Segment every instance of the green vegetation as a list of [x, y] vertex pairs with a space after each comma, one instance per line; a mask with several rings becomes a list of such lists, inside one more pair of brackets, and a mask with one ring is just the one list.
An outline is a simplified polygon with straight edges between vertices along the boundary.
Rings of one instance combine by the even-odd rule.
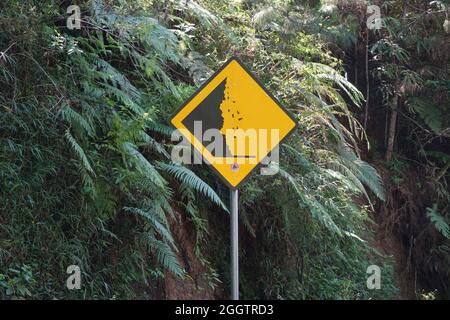
[[[55, 299], [106, 299], [165, 298], [165, 280], [172, 276], [179, 282], [196, 283], [184, 251], [181, 222], [185, 220], [194, 239], [195, 258], [202, 267], [209, 289], [197, 285], [196, 290], [215, 290], [215, 297], [226, 297], [229, 285], [228, 190], [206, 165], [181, 166], [170, 161], [172, 129], [167, 119], [225, 60], [236, 54], [298, 119], [299, 129], [281, 146], [279, 173], [273, 176], [255, 175], [243, 186], [240, 199], [241, 245], [241, 297], [249, 299], [388, 299], [398, 297], [398, 284], [394, 279], [394, 259], [377, 247], [373, 232], [380, 228], [394, 234], [410, 253], [407, 273], [415, 271], [424, 297], [446, 298], [449, 294], [450, 272], [449, 112], [450, 90], [448, 7], [447, 1], [410, 1], [406, 8], [397, 1], [383, 1], [384, 27], [380, 30], [366, 30], [366, 1], [263, 1], [177, 0], [79, 1], [82, 13], [81, 30], [66, 29], [67, 5], [57, 1], [3, 0], [0, 6], [0, 298]], [[82, 290], [66, 289], [67, 266], [77, 264], [82, 269]], [[366, 285], [368, 265], [378, 265], [382, 268], [381, 290], [369, 290]]]

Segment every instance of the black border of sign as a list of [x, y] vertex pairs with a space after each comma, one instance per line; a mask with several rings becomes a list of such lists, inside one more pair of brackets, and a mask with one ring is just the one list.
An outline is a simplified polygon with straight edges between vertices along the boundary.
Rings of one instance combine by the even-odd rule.
[[[286, 109], [266, 88], [256, 77], [241, 61], [237, 56], [232, 56], [206, 81], [171, 115], [169, 119], [170, 125], [176, 129], [178, 129], [173, 125], [172, 121], [175, 116], [196, 96], [215, 78], [225, 67], [233, 61], [236, 61], [250, 76], [263, 90], [269, 97], [273, 99], [278, 106], [293, 120], [295, 124], [293, 128], [286, 134], [284, 138], [279, 141], [279, 143], [270, 150], [269, 154], [276, 148], [280, 146], [293, 132], [298, 127], [298, 123], [297, 119], [293, 116], [291, 112]], [[253, 172], [261, 167], [262, 162], [269, 156], [267, 155], [240, 181], [238, 185], [234, 186], [230, 184], [230, 183], [213, 165], [209, 164], [209, 165], [213, 170], [230, 189], [235, 190], [239, 188], [242, 184], [246, 182]], [[184, 137], [189, 140], [189, 137]], [[198, 149], [194, 151], [199, 152]], [[194, 149], [196, 148], [192, 146]]]

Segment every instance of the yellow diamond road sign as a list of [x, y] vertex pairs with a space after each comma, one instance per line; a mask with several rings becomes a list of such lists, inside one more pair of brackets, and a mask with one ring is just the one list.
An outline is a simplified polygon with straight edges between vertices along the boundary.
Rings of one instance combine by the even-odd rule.
[[179, 131], [194, 147], [200, 154], [205, 162], [211, 165], [223, 180], [233, 189], [238, 187], [249, 175], [296, 127], [296, 121], [264, 87], [237, 58], [231, 58], [205, 83], [196, 91], [172, 117], [171, 122]]

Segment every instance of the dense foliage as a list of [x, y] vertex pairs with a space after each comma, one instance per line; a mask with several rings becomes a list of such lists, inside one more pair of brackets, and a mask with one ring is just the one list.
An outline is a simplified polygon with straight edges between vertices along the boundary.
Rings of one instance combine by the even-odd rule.
[[[365, 83], [378, 85], [369, 105], [361, 83], [347, 76], [354, 67], [356, 78], [363, 69], [348, 62], [350, 51], [361, 55], [362, 21], [350, 22], [343, 17], [344, 4], [362, 1], [250, 1], [191, 0], [81, 1], [82, 14], [81, 30], [66, 29], [67, 1], [3, 0], [0, 9], [0, 298], [164, 298], [164, 279], [174, 277], [181, 283], [194, 282], [174, 230], [180, 230], [181, 217], [188, 220], [189, 232], [195, 234], [195, 255], [206, 271], [202, 276], [219, 297], [226, 297], [229, 275], [227, 190], [206, 165], [181, 166], [170, 161], [173, 144], [167, 118], [208, 76], [232, 55], [237, 55], [296, 117], [300, 126], [282, 147], [276, 176], [255, 175], [243, 186], [240, 198], [242, 298], [307, 299], [347, 299], [394, 298], [397, 294], [392, 259], [379, 252], [373, 244], [374, 223], [368, 213], [378, 210], [387, 216], [391, 209], [401, 209], [399, 224], [408, 211], [421, 218], [409, 230], [418, 240], [416, 227], [427, 226], [426, 241], [426, 259], [415, 261], [421, 277], [426, 278], [426, 272], [437, 273], [442, 278], [425, 289], [447, 294], [441, 282], [449, 278], [448, 225], [449, 194], [447, 185], [450, 154], [444, 148], [448, 141], [448, 69], [436, 65], [448, 58], [448, 29], [442, 28], [448, 7], [438, 0], [428, 12], [440, 34], [426, 33], [428, 25], [412, 26], [398, 6], [386, 1], [385, 8], [391, 16], [386, 27], [370, 37], [371, 79]], [[420, 163], [419, 172], [425, 172], [430, 190], [414, 210], [393, 199], [393, 188], [400, 190], [410, 163], [403, 156]], [[383, 115], [404, 112], [393, 135], [412, 140], [414, 147], [394, 149], [387, 132], [385, 148], [377, 138], [376, 122], [383, 109]], [[67, 266], [75, 264], [82, 269], [82, 290], [66, 290]], [[379, 265], [382, 270], [382, 290], [369, 290], [366, 285], [368, 265]], [[382, 172], [391, 171], [388, 193], [376, 169], [360, 158], [369, 154]], [[420, 25], [422, 11], [418, 9], [407, 18]], [[433, 271], [419, 265], [428, 259], [434, 260]], [[424, 70], [420, 59], [430, 60], [430, 69]], [[385, 159], [377, 155], [386, 149], [392, 154]], [[404, 236], [404, 230], [396, 224], [395, 231]], [[433, 41], [447, 49], [436, 50]], [[375, 137], [368, 140], [365, 129]]]

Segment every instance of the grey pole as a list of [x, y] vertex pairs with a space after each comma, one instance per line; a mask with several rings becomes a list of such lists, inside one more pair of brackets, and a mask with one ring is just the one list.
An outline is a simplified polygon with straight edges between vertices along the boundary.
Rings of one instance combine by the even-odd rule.
[[231, 300], [239, 300], [239, 266], [238, 243], [238, 191], [239, 190], [235, 189], [230, 191], [230, 205], [231, 209], [230, 224], [231, 251]]

